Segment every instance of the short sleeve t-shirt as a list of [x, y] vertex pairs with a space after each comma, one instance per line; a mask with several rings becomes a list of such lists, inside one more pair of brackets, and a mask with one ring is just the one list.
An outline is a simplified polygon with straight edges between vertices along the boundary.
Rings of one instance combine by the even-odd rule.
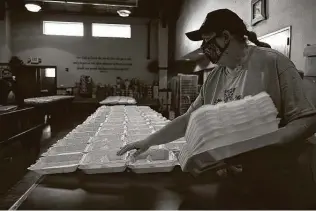
[[316, 110], [312, 103], [306, 97], [303, 87], [303, 83], [295, 66], [289, 59], [282, 54], [272, 49], [266, 48], [262, 48], [255, 46], [249, 46], [245, 62], [234, 70], [230, 70], [229, 68], [220, 66], [215, 68], [209, 75], [202, 88], [200, 94], [187, 112], [191, 112], [203, 105], [208, 104], [212, 104], [214, 105], [220, 102], [227, 102], [240, 99], [250, 95], [255, 95], [264, 91], [268, 93], [272, 99], [279, 113], [279, 117], [281, 118], [281, 126], [301, 117], [309, 115], [316, 114]]

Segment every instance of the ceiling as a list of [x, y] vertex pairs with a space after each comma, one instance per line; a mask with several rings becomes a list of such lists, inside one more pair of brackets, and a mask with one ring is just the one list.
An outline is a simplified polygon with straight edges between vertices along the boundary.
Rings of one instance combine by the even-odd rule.
[[84, 15], [91, 15], [114, 16], [118, 16], [117, 10], [128, 9], [133, 13], [129, 17], [153, 18], [151, 19], [162, 17], [170, 19], [174, 19], [177, 18], [183, 0], [70, 0], [72, 1], [66, 0], [6, 0], [10, 9], [17, 12], [25, 11], [24, 4], [27, 2], [35, 2], [39, 3], [42, 7], [42, 12], [47, 13], [68, 13]]

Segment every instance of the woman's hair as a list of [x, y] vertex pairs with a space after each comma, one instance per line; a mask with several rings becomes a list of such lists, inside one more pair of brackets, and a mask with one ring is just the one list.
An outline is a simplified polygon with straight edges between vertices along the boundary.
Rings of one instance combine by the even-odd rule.
[[271, 47], [268, 43], [262, 42], [259, 41], [255, 32], [251, 31], [248, 31], [247, 29], [246, 35], [249, 41], [260, 47], [271, 48]]
[[257, 46], [261, 47], [270, 48], [272, 47], [267, 43], [259, 41], [255, 32], [251, 31], [248, 31], [245, 24], [243, 22], [238, 25], [240, 26], [236, 26], [232, 29], [234, 30], [228, 29], [226, 30], [230, 31], [233, 34], [236, 39], [242, 42], [246, 42], [248, 40]]

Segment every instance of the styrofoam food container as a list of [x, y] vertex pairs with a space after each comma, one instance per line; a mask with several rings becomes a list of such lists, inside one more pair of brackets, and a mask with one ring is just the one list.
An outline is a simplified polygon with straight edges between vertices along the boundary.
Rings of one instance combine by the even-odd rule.
[[137, 123], [127, 122], [126, 125], [127, 129], [129, 127], [143, 127], [144, 126], [145, 127], [151, 124], [147, 123], [149, 122]]
[[138, 160], [149, 159], [155, 161], [160, 160], [164, 160], [168, 159], [169, 155], [169, 151], [167, 149], [161, 148], [156, 149], [152, 148], [150, 148], [150, 149], [136, 157], [135, 159], [136, 161]]
[[116, 124], [118, 123], [111, 124], [113, 123], [107, 123], [102, 125], [100, 129], [101, 130], [105, 130], [120, 129], [124, 129], [125, 127], [125, 121], [124, 123]]
[[132, 125], [126, 126], [126, 131], [135, 130], [152, 130], [153, 128], [149, 125], [145, 124], [147, 125]]
[[83, 153], [87, 146], [87, 144], [79, 144], [81, 145], [77, 145], [59, 146], [54, 146], [48, 149], [48, 151], [42, 154], [42, 156], [46, 156], [59, 155], [64, 154], [79, 153]]
[[103, 127], [107, 126], [105, 125], [110, 125], [114, 126], [121, 125], [125, 124], [126, 121], [124, 121], [114, 122], [108, 119], [107, 119], [102, 126]]
[[101, 141], [108, 142], [115, 142], [122, 141], [124, 137], [125, 136], [119, 135], [98, 135], [92, 138], [91, 139], [90, 143]]
[[101, 125], [97, 123], [89, 123], [87, 124], [82, 124], [77, 126], [77, 128], [84, 127], [86, 127], [97, 128]]
[[117, 131], [124, 132], [125, 128], [126, 128], [125, 125], [121, 125], [118, 127], [103, 127], [99, 130], [100, 132], [103, 131]]
[[[274, 121], [265, 123], [261, 125], [259, 125], [255, 127], [249, 128], [245, 130], [232, 132], [233, 133], [223, 134], [215, 134], [214, 131], [198, 135], [196, 140], [200, 140], [194, 142], [199, 143], [194, 146], [194, 150], [204, 147], [210, 149], [215, 147], [217, 148], [223, 146], [232, 144], [255, 138], [278, 130], [279, 119]], [[188, 145], [191, 145], [190, 141]]]
[[73, 132], [69, 133], [66, 137], [67, 138], [72, 138], [76, 139], [74, 138], [80, 138], [78, 139], [83, 138], [90, 137], [94, 136], [96, 132]]
[[96, 151], [85, 154], [80, 162], [79, 170], [80, 169], [87, 174], [92, 174], [109, 173], [113, 173], [124, 172], [127, 167], [126, 163], [127, 165], [126, 155], [122, 156], [118, 156], [116, 155], [116, 151], [109, 151], [107, 150], [103, 151]]
[[96, 142], [90, 143], [85, 149], [84, 151], [87, 152], [96, 151], [111, 150], [118, 149], [126, 144], [123, 141], [111, 142], [98, 141]]
[[120, 130], [122, 129], [118, 130], [105, 130], [99, 131], [97, 135], [100, 136], [110, 136], [116, 135], [120, 136], [118, 135], [122, 135], [126, 132], [125, 131], [124, 129]]
[[98, 130], [100, 128], [101, 124], [97, 123], [99, 124], [83, 124], [76, 127], [75, 130], [85, 130], [84, 132], [89, 130], [94, 131]]
[[137, 160], [134, 162], [129, 162], [128, 164], [128, 168], [130, 168], [133, 172], [141, 174], [146, 173], [152, 173], [167, 172], [171, 172], [177, 164], [178, 163], [176, 158], [174, 154], [172, 152], [168, 152], [168, 156], [163, 161], [162, 159], [156, 160], [152, 160], [149, 158], [145, 159]]
[[78, 145], [82, 144], [86, 144], [89, 143], [89, 142], [91, 138], [89, 137], [84, 137], [82, 138], [64, 138], [60, 140], [55, 144], [52, 146], [63, 146], [74, 145], [78, 144]]
[[127, 131], [127, 137], [132, 136], [145, 135], [149, 135], [155, 132], [151, 129], [147, 129], [149, 130], [131, 130]]
[[75, 132], [96, 132], [100, 129], [98, 128], [94, 128], [88, 127], [90, 128], [76, 128], [72, 131]]
[[[208, 163], [210, 165], [219, 161], [235, 156], [239, 154], [254, 150], [267, 146], [278, 143], [280, 142], [279, 131], [273, 131], [275, 132], [268, 133], [264, 135], [256, 137], [239, 142], [229, 145], [221, 146], [207, 150], [207, 148], [194, 152], [196, 159], [203, 160], [209, 160]], [[187, 169], [187, 162], [191, 156], [188, 156], [189, 153], [185, 153], [181, 154], [180, 152], [179, 162], [181, 163], [181, 168], [185, 171], [196, 171], [196, 167], [193, 169]], [[284, 128], [280, 128], [279, 130], [284, 130]], [[213, 163], [209, 161], [213, 159]], [[201, 156], [201, 158], [197, 157]]]
[[83, 156], [83, 153], [76, 153], [72, 154], [69, 154], [52, 156], [42, 157], [33, 165], [28, 168], [28, 169], [36, 172], [40, 174], [53, 174], [66, 173], [70, 173], [76, 171], [76, 170], [79, 165], [79, 163]]
[[175, 151], [181, 151], [184, 146], [186, 143], [186, 141], [176, 141], [172, 142], [165, 144], [165, 146], [168, 150]]

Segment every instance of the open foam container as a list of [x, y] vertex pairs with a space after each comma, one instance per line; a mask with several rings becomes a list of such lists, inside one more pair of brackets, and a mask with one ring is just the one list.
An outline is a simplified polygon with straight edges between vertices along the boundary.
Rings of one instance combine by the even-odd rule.
[[40, 174], [53, 174], [68, 173], [75, 172], [77, 168], [79, 165], [79, 163], [83, 156], [83, 153], [75, 153], [73, 154], [68, 154], [51, 156], [41, 157], [35, 164], [31, 165], [28, 169], [36, 172]]
[[58, 146], [52, 146], [52, 147], [48, 149], [49, 150], [41, 155], [43, 156], [50, 156], [57, 155], [68, 154], [79, 153], [83, 153], [87, 146], [87, 144], [78, 144], [76, 145]]
[[89, 137], [85, 137], [81, 138], [64, 138], [60, 140], [55, 144], [53, 145], [56, 146], [60, 146], [77, 145], [85, 144], [89, 143], [91, 138]]
[[84, 173], [89, 174], [115, 173], [122, 172], [127, 168], [127, 164], [126, 155], [122, 156], [117, 156], [116, 153], [118, 151], [110, 150], [102, 150], [98, 151], [93, 151], [88, 153], [84, 155], [80, 163], [79, 169], [81, 169]]
[[139, 174], [148, 173], [170, 172], [171, 172], [178, 163], [176, 158], [173, 152], [169, 151], [166, 149], [160, 147], [159, 149], [152, 148], [147, 151], [136, 158], [133, 157], [131, 153], [129, 153], [130, 162], [128, 162], [128, 168], [132, 170], [134, 172]]
[[125, 142], [121, 141], [112, 142], [100, 141], [96, 141], [98, 142], [93, 142], [88, 145], [85, 149], [84, 152], [98, 151], [109, 150], [118, 150], [125, 145]]

